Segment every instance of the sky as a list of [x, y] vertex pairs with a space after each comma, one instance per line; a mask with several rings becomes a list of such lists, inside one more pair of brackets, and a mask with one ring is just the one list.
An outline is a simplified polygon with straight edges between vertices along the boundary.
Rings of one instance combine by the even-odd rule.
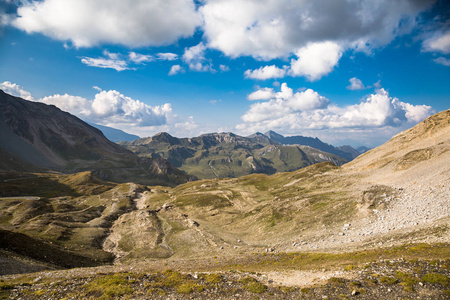
[[177, 137], [191, 137], [213, 132], [232, 132], [245, 136], [258, 132], [275, 131], [286, 136], [297, 135], [316, 137], [329, 144], [376, 147], [399, 132], [413, 126], [432, 114], [450, 108], [450, 4], [443, 0], [116, 0], [0, 0], [0, 90], [25, 99], [55, 105], [86, 121], [123, 130], [146, 138], [164, 130]]

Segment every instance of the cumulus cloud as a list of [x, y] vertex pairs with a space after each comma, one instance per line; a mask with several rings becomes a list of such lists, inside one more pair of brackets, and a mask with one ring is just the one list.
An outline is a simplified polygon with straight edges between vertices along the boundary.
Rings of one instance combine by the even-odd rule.
[[96, 1], [86, 0], [46, 0], [42, 1], [23, 1], [17, 12], [17, 17], [11, 24], [29, 33], [41, 33], [57, 40], [70, 41], [77, 47], [89, 47], [104, 43], [119, 44], [131, 47], [150, 46], [169, 44], [181, 38], [193, 35], [195, 28], [201, 24], [201, 18], [196, 9], [194, 1], [190, 0], [176, 0], [172, 1], [160, 0], [149, 1], [145, 0], [100, 0]]
[[347, 89], [352, 90], [362, 90], [366, 88], [360, 79], [354, 77], [349, 79], [350, 84], [351, 85], [347, 86]]
[[296, 52], [297, 60], [291, 60], [291, 66], [289, 72], [290, 75], [295, 76], [305, 76], [308, 80], [313, 81], [320, 79], [323, 76], [331, 72], [337, 64], [343, 53], [343, 48], [336, 43], [328, 41], [324, 42], [309, 44]]
[[[345, 107], [340, 107], [334, 104], [329, 104], [328, 100], [310, 89], [298, 94], [294, 97], [291, 90], [283, 83], [282, 90], [276, 97], [267, 102], [262, 102], [251, 105], [249, 110], [241, 118], [243, 122], [235, 128], [241, 132], [248, 133], [269, 130], [279, 130], [283, 132], [302, 132], [306, 130], [319, 130], [338, 131], [343, 129], [350, 130], [370, 130], [378, 128], [398, 128], [414, 124], [422, 120], [434, 112], [430, 106], [424, 105], [413, 105], [389, 96], [387, 90], [381, 89], [368, 96], [361, 103]], [[293, 97], [298, 101], [292, 102]]]
[[269, 101], [252, 104], [250, 110], [241, 118], [245, 122], [258, 122], [272, 119], [273, 118], [282, 118], [287, 115], [298, 113], [298, 112], [325, 108], [329, 104], [329, 100], [310, 89], [300, 92], [294, 93], [292, 89], [288, 87], [286, 83], [281, 84], [281, 92], [274, 93], [272, 88], [266, 88], [256, 91], [248, 96], [248, 100], [259, 100], [270, 99]]
[[165, 124], [167, 121], [167, 116], [172, 113], [171, 105], [167, 103], [161, 106], [150, 106], [138, 100], [133, 99], [124, 95], [117, 91], [113, 90], [106, 91], [100, 90], [95, 96], [93, 100], [89, 100], [85, 98], [66, 94], [62, 95], [57, 94], [43, 98], [37, 101], [48, 104], [52, 104], [85, 120], [91, 122], [108, 126], [114, 125], [120, 127], [121, 125], [132, 126], [152, 126]]
[[93, 116], [93, 119], [104, 122], [105, 118], [109, 123], [119, 124], [121, 123], [132, 124], [136, 126], [145, 126], [166, 124], [166, 116], [172, 112], [171, 104], [167, 103], [161, 106], [150, 106], [138, 100], [135, 100], [120, 93], [114, 90], [109, 91], [102, 91], [96, 94], [94, 99], [91, 104]]
[[170, 70], [168, 74], [170, 76], [176, 75], [176, 74], [184, 72], [184, 69], [179, 65], [173, 65]]
[[450, 52], [450, 30], [449, 30], [445, 32], [440, 32], [435, 34], [431, 37], [427, 39], [423, 42], [423, 47], [424, 51], [433, 52], [440, 52], [445, 54], [449, 54]]
[[0, 83], [0, 87], [4, 92], [14, 96], [23, 98], [24, 99], [33, 101], [34, 97], [28, 91], [24, 90], [21, 86], [16, 84], [9, 81], [5, 81], [2, 83]]
[[270, 65], [272, 66], [259, 67], [261, 68], [254, 70], [246, 70], [244, 74], [245, 78], [249, 78], [253, 79], [264, 80], [274, 78], [283, 78], [286, 74], [286, 68], [279, 68], [274, 65]]
[[410, 31], [414, 25], [417, 15], [432, 5], [434, 0], [417, 1], [413, 0], [397, 1], [384, 0], [380, 1], [357, 1], [335, 0], [310, 1], [276, 0], [250, 1], [230, 0], [206, 0], [204, 5], [200, 9], [204, 19], [204, 35], [210, 47], [221, 51], [230, 57], [249, 56], [266, 60], [288, 56], [311, 43], [330, 41], [338, 44], [343, 47], [366, 51], [386, 44], [393, 40], [396, 36]]
[[183, 61], [188, 65], [190, 70], [201, 72], [216, 72], [212, 67], [211, 63], [205, 57], [205, 52], [207, 48], [205, 44], [201, 42], [198, 45], [187, 48], [185, 48], [185, 51], [182, 57]]
[[90, 117], [92, 113], [91, 110], [92, 103], [86, 99], [82, 97], [69, 95], [67, 93], [63, 95], [57, 94], [51, 96], [47, 96], [36, 101], [42, 102], [49, 105], [54, 105], [62, 110], [70, 113], [82, 118]]
[[247, 99], [250, 100], [268, 100], [274, 98], [275, 98], [276, 95], [273, 88], [262, 88], [248, 95]]

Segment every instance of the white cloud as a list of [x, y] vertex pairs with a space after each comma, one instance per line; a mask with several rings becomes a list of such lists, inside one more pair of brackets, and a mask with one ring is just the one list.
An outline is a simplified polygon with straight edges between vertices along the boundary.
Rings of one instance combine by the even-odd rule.
[[248, 96], [248, 100], [257, 100], [258, 98], [261, 100], [270, 99], [269, 101], [252, 104], [250, 110], [241, 118], [245, 122], [258, 122], [275, 118], [283, 118], [288, 115], [294, 114], [299, 112], [325, 108], [329, 104], [329, 100], [310, 89], [300, 92], [294, 93], [292, 89], [288, 87], [286, 83], [282, 83], [280, 92], [274, 93], [272, 88], [264, 88], [254, 92]]
[[0, 87], [4, 92], [14, 96], [23, 98], [24, 99], [33, 101], [34, 97], [27, 91], [26, 91], [20, 86], [16, 84], [9, 81], [4, 81], [6, 82], [0, 83]]
[[276, 98], [266, 102], [256, 103], [250, 106], [249, 110], [241, 118], [243, 122], [235, 127], [241, 134], [249, 134], [259, 131], [276, 130], [282, 133], [291, 132], [328, 132], [331, 136], [333, 132], [340, 132], [342, 138], [348, 138], [348, 132], [359, 131], [361, 136], [375, 132], [386, 138], [400, 128], [404, 129], [422, 120], [433, 113], [433, 109], [429, 106], [423, 105], [413, 105], [389, 96], [388, 92], [383, 89], [377, 90], [375, 94], [370, 94], [362, 103], [340, 108], [334, 104], [327, 105], [328, 100], [319, 95], [314, 91], [309, 89], [301, 93], [297, 93], [293, 96], [292, 90], [283, 83], [281, 92], [277, 94]]
[[[111, 53], [104, 49], [103, 54], [105, 57], [91, 58], [93, 57], [82, 57], [81, 60], [82, 63], [92, 67], [105, 68], [109, 68], [118, 71], [128, 70], [129, 69], [127, 61], [120, 59], [119, 54], [115, 53]], [[130, 59], [132, 55], [130, 53]]]
[[92, 67], [105, 68], [115, 69], [117, 71], [121, 71], [130, 69], [127, 66], [127, 62], [122, 60], [116, 60], [104, 58], [100, 58], [82, 57], [81, 62], [87, 65]]
[[173, 53], [158, 53], [157, 55], [158, 59], [162, 60], [173, 61], [178, 59], [178, 55]]
[[381, 80], [379, 80], [373, 84], [373, 88], [380, 89], [382, 87], [381, 82]]
[[268, 100], [272, 98], [275, 98], [276, 95], [273, 89], [274, 88], [262, 88], [248, 95], [247, 99], [250, 100]]
[[323, 76], [331, 72], [337, 64], [343, 53], [343, 48], [336, 43], [328, 41], [324, 42], [307, 44], [309, 45], [300, 49], [296, 52], [297, 60], [291, 60], [291, 66], [289, 72], [290, 75], [295, 76], [305, 76], [308, 80], [313, 81], [320, 79]]
[[360, 79], [354, 77], [349, 79], [350, 84], [351, 85], [347, 86], [347, 89], [352, 90], [362, 90], [366, 88]]
[[92, 103], [86, 99], [82, 97], [69, 95], [67, 94], [62, 95], [56, 94], [51, 96], [47, 96], [36, 101], [41, 102], [50, 105], [54, 105], [64, 111], [68, 112], [81, 118], [89, 118], [92, 114], [91, 110]]
[[432, 52], [440, 52], [445, 54], [449, 54], [450, 52], [450, 30], [447, 31], [438, 33], [431, 37], [427, 39], [423, 42], [423, 48], [425, 51]]
[[271, 65], [271, 66], [260, 67], [259, 69], [253, 70], [246, 70], [244, 74], [246, 79], [247, 78], [263, 80], [274, 78], [283, 78], [286, 74], [286, 68], [281, 69], [281, 68], [276, 67], [275, 65]]
[[171, 104], [167, 103], [161, 106], [150, 106], [138, 100], [127, 97], [115, 90], [108, 91], [102, 91], [96, 95], [91, 105], [93, 114], [93, 119], [97, 119], [97, 121], [105, 122], [105, 118], [109, 123], [119, 124], [123, 123], [128, 124], [132, 124], [136, 126], [148, 126], [161, 125], [166, 123], [166, 116], [172, 112]]
[[397, 36], [411, 31], [415, 23], [415, 19], [418, 14], [431, 6], [436, 1], [432, 0], [421, 1], [413, 0], [396, 1], [382, 0], [378, 1], [314, 0], [295, 1], [291, 0], [271, 0], [251, 1], [229, 0], [206, 0], [204, 6], [200, 8], [204, 21], [204, 35], [210, 47], [221, 51], [230, 57], [249, 56], [266, 60], [275, 58], [286, 57], [309, 44], [324, 41], [329, 41], [338, 44], [345, 49], [351, 48], [364, 51], [369, 51], [374, 48], [388, 44]]
[[69, 112], [79, 117], [84, 120], [102, 125], [111, 126], [118, 128], [137, 126], [151, 126], [162, 125], [167, 122], [168, 115], [172, 114], [171, 104], [167, 103], [161, 106], [150, 106], [138, 100], [133, 99], [124, 95], [117, 91], [113, 90], [106, 91], [100, 90], [95, 96], [93, 100], [89, 100], [82, 97], [65, 94], [61, 95], [57, 94], [45, 97], [36, 101], [54, 105], [65, 111]]
[[129, 59], [136, 64], [142, 64], [146, 62], [149, 62], [154, 60], [154, 58], [152, 55], [148, 55], [140, 54], [132, 51], [130, 52], [129, 53]]
[[222, 72], [226, 72], [230, 71], [230, 68], [226, 65], [222, 65], [222, 63], [219, 67], [219, 68]]
[[179, 65], [173, 65], [170, 70], [168, 74], [169, 76], [176, 75], [176, 74], [184, 72], [184, 69]]
[[185, 51], [182, 57], [183, 61], [188, 65], [190, 70], [202, 72], [216, 72], [212, 67], [211, 63], [205, 58], [205, 52], [207, 48], [205, 44], [201, 42], [198, 45], [187, 48], [185, 48]]
[[171, 1], [161, 0], [98, 0], [94, 1], [88, 0], [45, 0], [43, 1], [23, 1], [17, 12], [18, 17], [13, 21], [13, 25], [29, 33], [41, 33], [57, 40], [70, 41], [77, 47], [89, 47], [105, 43], [112, 44], [119, 44], [131, 47], [150, 46], [169, 44], [181, 38], [193, 35], [195, 28], [201, 24], [201, 18], [196, 10], [194, 0], [175, 0]]
[[448, 59], [443, 57], [439, 57], [433, 60], [433, 61], [439, 64], [446, 66], [450, 66], [450, 59]]

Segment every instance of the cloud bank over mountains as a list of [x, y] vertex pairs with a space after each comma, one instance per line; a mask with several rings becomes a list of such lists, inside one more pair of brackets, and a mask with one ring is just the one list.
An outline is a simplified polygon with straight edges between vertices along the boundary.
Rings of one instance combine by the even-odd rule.
[[[248, 95], [248, 100], [254, 102], [249, 109], [241, 118], [242, 122], [229, 130], [245, 135], [271, 130], [282, 132], [311, 132], [311, 136], [322, 136], [320, 131], [327, 132], [326, 138], [331, 141], [334, 137], [337, 141], [349, 132], [359, 132], [359, 139], [367, 138], [367, 131], [380, 134], [384, 131], [387, 137], [400, 128], [405, 129], [419, 122], [435, 112], [432, 107], [425, 105], [413, 105], [390, 96], [384, 88], [377, 89], [376, 93], [368, 95], [361, 103], [344, 107], [340, 107], [312, 89], [296, 92], [283, 82], [278, 93], [272, 88], [261, 88]], [[97, 87], [93, 87], [98, 91], [92, 100], [81, 97], [66, 94], [62, 95], [57, 94], [37, 99], [16, 84], [7, 81], [0, 84], [0, 88], [6, 92], [30, 100], [56, 106], [63, 110], [71, 113], [86, 121], [112, 127], [142, 136], [149, 136], [159, 131], [175, 132], [180, 136], [195, 136], [215, 130], [196, 123], [192, 116], [184, 117], [175, 114], [170, 103], [157, 106], [150, 106], [140, 101], [126, 96], [115, 90], [105, 91]], [[345, 134], [335, 134], [344, 130]]]
[[83, 97], [66, 94], [61, 95], [57, 94], [36, 99], [28, 92], [18, 85], [7, 81], [0, 83], [0, 88], [7, 93], [32, 101], [53, 105], [78, 117], [85, 121], [124, 130], [124, 131], [142, 136], [147, 136], [156, 131], [173, 131], [177, 130], [183, 135], [196, 135], [199, 125], [195, 123], [192, 117], [183, 118], [175, 114], [170, 103], [166, 103], [158, 106], [150, 106], [141, 101], [128, 97], [115, 90], [105, 91], [97, 87], [93, 87], [97, 92], [93, 99], [87, 99]]
[[348, 132], [364, 130], [371, 130], [379, 133], [385, 131], [394, 132], [397, 127], [406, 128], [415, 124], [434, 113], [432, 107], [425, 105], [413, 105], [390, 96], [384, 88], [377, 89], [375, 94], [371, 94], [364, 98], [361, 103], [344, 107], [340, 107], [311, 89], [296, 93], [283, 82], [280, 92], [274, 92], [273, 88], [262, 88], [250, 94], [247, 98], [252, 101], [261, 101], [251, 105], [249, 110], [241, 117], [242, 122], [235, 127], [240, 133], [251, 134], [258, 131], [278, 130], [284, 132], [315, 132], [320, 134], [318, 130], [324, 130], [328, 132], [346, 130]]

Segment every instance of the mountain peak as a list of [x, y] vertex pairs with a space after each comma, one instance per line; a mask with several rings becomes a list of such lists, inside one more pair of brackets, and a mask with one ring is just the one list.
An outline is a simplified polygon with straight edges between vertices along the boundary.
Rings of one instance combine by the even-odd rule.
[[273, 140], [277, 141], [281, 143], [282, 141], [285, 137], [282, 135], [275, 132], [271, 130], [270, 130], [263, 135], [265, 135], [269, 138]]
[[178, 138], [176, 138], [170, 135], [169, 133], [165, 132], [161, 132], [151, 137], [151, 141], [153, 141], [165, 143], [172, 144], [170, 145], [178, 144], [179, 142]]

